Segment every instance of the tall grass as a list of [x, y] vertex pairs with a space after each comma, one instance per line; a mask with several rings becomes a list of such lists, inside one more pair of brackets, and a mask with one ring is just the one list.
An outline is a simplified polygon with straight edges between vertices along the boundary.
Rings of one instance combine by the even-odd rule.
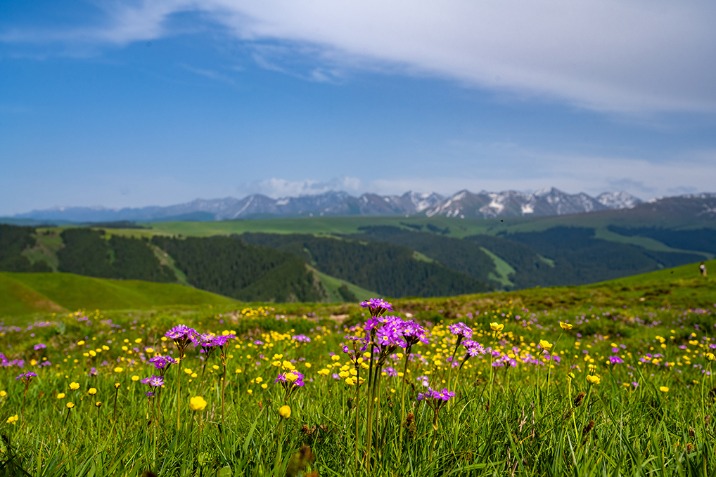
[[[628, 332], [621, 336], [604, 332], [614, 324], [615, 310], [544, 312], [504, 308], [481, 310], [436, 324], [424, 322], [430, 344], [416, 343], [408, 353], [398, 347], [370, 371], [370, 355], [343, 353], [341, 343], [353, 345], [343, 337], [360, 331], [322, 320], [277, 316], [270, 312], [198, 317], [184, 322], [203, 332], [236, 332], [238, 338], [228, 343], [224, 356], [216, 352], [205, 361], [198, 347], [188, 346], [184, 359], [164, 375], [165, 385], [150, 398], [140, 379], [155, 373], [148, 360], [157, 354], [178, 356], [174, 343], [163, 335], [180, 321], [167, 317], [116, 316], [111, 322], [102, 315], [66, 315], [52, 322], [0, 329], [4, 365], [0, 370], [0, 472], [6, 475], [69, 476], [92, 475], [237, 475], [403, 475], [716, 475], [714, 452], [714, 385], [711, 374], [713, 325], [713, 309], [656, 309], [635, 317], [636, 310], [622, 309], [618, 325]], [[472, 328], [471, 338], [485, 349], [463, 362], [463, 345], [447, 326], [459, 321]], [[436, 413], [434, 403], [418, 397], [426, 392], [425, 381], [434, 389], [450, 388], [456, 395]], [[274, 380], [289, 366], [305, 375], [305, 386], [290, 389]], [[30, 370], [38, 374], [29, 383], [15, 377]], [[207, 407], [190, 405], [190, 399], [201, 395]], [[569, 321], [573, 329], [561, 329], [558, 321]], [[606, 364], [615, 355], [624, 363]], [[290, 416], [278, 411], [288, 405]], [[504, 325], [498, 332], [489, 323]]]

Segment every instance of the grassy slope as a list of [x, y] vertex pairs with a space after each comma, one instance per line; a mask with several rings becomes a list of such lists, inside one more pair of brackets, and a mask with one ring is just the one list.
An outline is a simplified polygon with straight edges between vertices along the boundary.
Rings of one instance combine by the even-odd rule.
[[338, 290], [343, 285], [360, 300], [365, 299], [379, 295], [377, 293], [370, 291], [346, 281], [326, 274], [314, 269], [312, 269], [319, 277], [328, 295], [327, 302], [344, 302]]
[[135, 309], [174, 306], [190, 306], [209, 305], [224, 306], [238, 303], [233, 300], [222, 296], [180, 285], [155, 283], [132, 280], [112, 280], [95, 278], [63, 273], [19, 273], [1, 272], [0, 277], [0, 316], [44, 312], [54, 312], [81, 309]]
[[716, 260], [706, 261], [710, 275], [705, 278], [699, 275], [697, 263], [589, 285], [564, 287], [538, 288], [507, 292], [500, 292], [440, 298], [394, 300], [399, 308], [419, 314], [420, 310], [428, 308], [450, 310], [454, 314], [463, 314], [495, 308], [519, 309], [523, 307], [532, 310], [558, 309], [571, 313], [588, 313], [592, 307], [604, 307], [616, 309], [649, 310], [674, 307], [691, 308], [712, 308], [716, 306]]

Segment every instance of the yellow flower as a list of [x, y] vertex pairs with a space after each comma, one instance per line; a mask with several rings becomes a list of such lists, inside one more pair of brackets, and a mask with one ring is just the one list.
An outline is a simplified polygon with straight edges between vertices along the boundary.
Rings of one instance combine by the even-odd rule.
[[79, 389], [80, 386], [79, 383], [75, 382], [71, 382], [69, 386], [71, 390], [75, 390]]
[[284, 405], [279, 408], [278, 412], [280, 416], [286, 419], [290, 418], [291, 413], [291, 409], [288, 405]]
[[490, 323], [490, 325], [491, 331], [502, 331], [504, 327], [504, 324], [499, 323], [495, 322]]
[[4, 398], [5, 397], [7, 396], [7, 392], [3, 390], [1, 391], [0, 392], [0, 397]]
[[72, 402], [68, 402], [66, 405], [67, 408], [70, 409], [74, 408], [75, 406], [76, 405]]
[[140, 377], [137, 375], [133, 375], [131, 378], [132, 381], [134, 382], [139, 381]]
[[569, 330], [573, 328], [573, 325], [565, 322], [560, 321], [559, 323], [560, 327], [564, 330]]
[[713, 361], [716, 360], [716, 355], [713, 354], [715, 353], [708, 353], [707, 352], [706, 357], [709, 361]]
[[550, 343], [546, 340], [540, 340], [539, 345], [542, 349], [546, 350], [550, 350], [553, 346], [554, 345]]
[[195, 397], [190, 398], [190, 401], [189, 406], [192, 411], [199, 411], [204, 410], [207, 404], [207, 403], [203, 397], [199, 396], [195, 396]]
[[119, 389], [121, 385], [121, 383], [117, 382], [115, 382], [114, 385], [115, 389]]
[[114, 370], [115, 373], [121, 373], [123, 372], [123, 368], [118, 366], [119, 367], [115, 367]]
[[600, 383], [601, 379], [598, 375], [588, 375], [586, 378], [587, 382], [591, 384], [598, 384]]
[[58, 393], [56, 397], [58, 399], [62, 399], [66, 397], [65, 393]]
[[668, 393], [669, 391], [669, 387], [665, 386], [661, 386], [660, 385], [659, 390], [664, 393]]
[[96, 403], [95, 401], [95, 405], [98, 409], [99, 408], [102, 406], [102, 402], [101, 401], [97, 401]]
[[15, 424], [19, 419], [18, 415], [17, 414], [9, 417], [8, 418], [6, 422], [9, 424]]
[[95, 388], [91, 388], [88, 390], [88, 394], [91, 395], [95, 395], [97, 393], [97, 389]]

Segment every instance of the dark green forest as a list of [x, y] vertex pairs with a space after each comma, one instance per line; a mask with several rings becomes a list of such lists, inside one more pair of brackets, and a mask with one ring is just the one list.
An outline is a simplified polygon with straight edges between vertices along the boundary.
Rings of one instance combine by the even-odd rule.
[[189, 284], [198, 288], [238, 299], [257, 301], [322, 301], [325, 297], [325, 291], [320, 283], [302, 260], [288, 253], [279, 252], [265, 247], [251, 246], [235, 236], [227, 237], [221, 236], [202, 238], [172, 238], [156, 236], [151, 241], [174, 258], [176, 266], [186, 275]]
[[348, 240], [343, 238], [321, 237], [304, 234], [281, 235], [277, 234], [242, 234], [241, 238], [249, 243], [265, 245], [300, 257], [326, 274], [346, 280], [370, 290], [379, 290], [383, 295], [396, 297], [413, 296], [442, 296], [486, 291], [491, 288], [484, 283], [466, 274], [450, 269], [443, 264], [423, 261], [415, 256], [415, 251], [407, 247], [381, 242], [373, 242], [367, 243], [361, 240]]
[[[399, 225], [362, 226], [356, 234], [333, 235], [248, 233], [228, 236], [188, 237], [146, 234], [146, 226], [140, 236], [134, 236], [130, 227], [118, 233], [112, 228], [58, 228], [0, 225], [0, 271], [26, 272], [57, 271], [96, 277], [180, 283], [245, 301], [326, 301], [329, 295], [351, 301], [358, 299], [345, 282], [386, 297], [447, 296], [493, 290], [592, 283], [703, 260], [716, 251], [716, 230], [706, 228], [686, 230], [649, 227], [608, 227], [609, 232], [622, 238], [618, 242], [597, 238], [594, 228], [557, 226], [540, 230], [509, 233], [503, 230], [495, 235], [480, 234], [459, 238], [449, 235], [449, 228]], [[664, 245], [657, 252], [628, 242], [630, 237], [647, 238]], [[344, 282], [333, 280], [329, 294], [325, 275]]]

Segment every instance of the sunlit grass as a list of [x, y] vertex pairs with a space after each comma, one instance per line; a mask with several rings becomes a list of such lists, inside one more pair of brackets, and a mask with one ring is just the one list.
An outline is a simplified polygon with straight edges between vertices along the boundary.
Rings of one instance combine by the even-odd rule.
[[[364, 336], [363, 325], [371, 314], [353, 304], [344, 326], [320, 309], [294, 316], [268, 306], [250, 306], [223, 314], [68, 313], [20, 326], [4, 326], [0, 332], [3, 357], [0, 373], [0, 468], [8, 475], [140, 475], [147, 470], [159, 475], [361, 475], [606, 475], [716, 475], [712, 444], [714, 437], [714, 386], [711, 371], [716, 343], [713, 339], [714, 308], [590, 308], [534, 311], [505, 303], [498, 307], [466, 310], [434, 308], [425, 300], [420, 314], [411, 301], [411, 313], [425, 329], [428, 343], [415, 343], [409, 353], [399, 346], [390, 350], [380, 365], [345, 339], [345, 335]], [[189, 344], [183, 361], [160, 371], [149, 360], [158, 356], [180, 357], [176, 345], [165, 333], [180, 323], [215, 336], [237, 335], [226, 342], [225, 356]], [[451, 326], [463, 322], [480, 351], [468, 357], [466, 342]], [[425, 394], [429, 388], [456, 394], [438, 408]], [[161, 373], [164, 386], [154, 387], [141, 381]], [[388, 314], [411, 318], [398, 307]], [[29, 372], [38, 374], [29, 380], [16, 377]]]

